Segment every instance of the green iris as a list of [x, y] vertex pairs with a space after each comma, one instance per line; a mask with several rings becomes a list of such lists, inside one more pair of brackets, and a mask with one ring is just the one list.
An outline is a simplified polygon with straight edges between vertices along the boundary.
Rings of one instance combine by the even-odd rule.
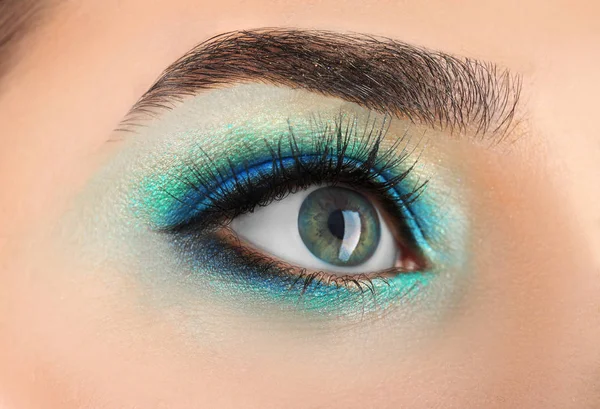
[[381, 233], [378, 215], [376, 210], [366, 197], [355, 191], [339, 187], [325, 187], [316, 190], [309, 194], [301, 205], [298, 218], [298, 227], [300, 235], [304, 243], [313, 254], [325, 262], [338, 266], [354, 266], [362, 264], [370, 258], [376, 250], [379, 243]]

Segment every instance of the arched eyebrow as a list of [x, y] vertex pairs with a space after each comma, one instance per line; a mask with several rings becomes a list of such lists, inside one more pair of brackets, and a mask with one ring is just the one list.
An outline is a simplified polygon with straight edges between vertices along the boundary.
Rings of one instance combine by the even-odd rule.
[[287, 29], [259, 29], [226, 33], [214, 37], [200, 44], [165, 70], [161, 76], [134, 106], [122, 124], [122, 130], [135, 123], [140, 117], [170, 108], [183, 99], [203, 91], [235, 83], [258, 82], [298, 88], [351, 101], [376, 111], [388, 113], [436, 128], [480, 136], [493, 135], [501, 138], [512, 128], [521, 90], [521, 78], [492, 64], [455, 56], [414, 46], [387, 38], [358, 34], [344, 34], [326, 31]]

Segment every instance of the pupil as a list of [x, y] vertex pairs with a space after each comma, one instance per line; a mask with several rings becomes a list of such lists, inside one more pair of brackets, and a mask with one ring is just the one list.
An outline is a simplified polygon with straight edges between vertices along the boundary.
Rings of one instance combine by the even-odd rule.
[[345, 229], [345, 225], [344, 216], [341, 210], [337, 209], [330, 213], [327, 223], [329, 230], [333, 236], [340, 240], [344, 240]]

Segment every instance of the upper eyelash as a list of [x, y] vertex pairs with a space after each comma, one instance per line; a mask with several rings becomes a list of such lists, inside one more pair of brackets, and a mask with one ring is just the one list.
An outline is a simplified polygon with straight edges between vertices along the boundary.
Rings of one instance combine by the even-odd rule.
[[[415, 148], [409, 151], [407, 136], [402, 136], [390, 147], [382, 151], [381, 144], [389, 128], [390, 118], [386, 117], [380, 121], [367, 119], [365, 126], [359, 129], [355, 118], [349, 119], [342, 114], [332, 124], [323, 122], [317, 117], [312, 117], [312, 144], [309, 153], [302, 149], [292, 125], [288, 126], [288, 133], [280, 138], [276, 144], [264, 141], [271, 158], [258, 164], [250, 164], [247, 160], [238, 165], [228, 158], [226, 167], [218, 167], [213, 159], [202, 151], [209, 164], [200, 167], [193, 161], [185, 163], [191, 177], [177, 176], [194, 194], [194, 199], [172, 196], [177, 202], [178, 214], [185, 210], [186, 216], [174, 216], [161, 230], [173, 232], [191, 227], [202, 230], [226, 225], [236, 217], [252, 211], [258, 206], [266, 206], [312, 185], [326, 183], [332, 185], [340, 183], [371, 192], [380, 198], [385, 209], [397, 214], [397, 202], [399, 198], [405, 207], [418, 198], [428, 182], [416, 183], [412, 189], [402, 193], [400, 197], [391, 198], [390, 193], [410, 174], [419, 157], [401, 173], [391, 172], [400, 168], [408, 158], [413, 156]], [[285, 147], [290, 153], [283, 153]]]

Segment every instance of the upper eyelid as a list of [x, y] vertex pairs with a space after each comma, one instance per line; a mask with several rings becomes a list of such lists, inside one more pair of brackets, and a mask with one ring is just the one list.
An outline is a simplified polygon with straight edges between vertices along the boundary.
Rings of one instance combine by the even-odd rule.
[[162, 75], [134, 106], [119, 127], [127, 131], [145, 116], [161, 109], [168, 109], [186, 97], [195, 95], [203, 91], [241, 82], [260, 82], [299, 88], [343, 99], [380, 112], [385, 112], [439, 129], [482, 137], [489, 136], [494, 142], [502, 140], [513, 128], [521, 91], [521, 77], [490, 63], [456, 57], [385, 38], [356, 34], [343, 34], [326, 31], [283, 29], [260, 29], [220, 34], [200, 44], [165, 70]]

